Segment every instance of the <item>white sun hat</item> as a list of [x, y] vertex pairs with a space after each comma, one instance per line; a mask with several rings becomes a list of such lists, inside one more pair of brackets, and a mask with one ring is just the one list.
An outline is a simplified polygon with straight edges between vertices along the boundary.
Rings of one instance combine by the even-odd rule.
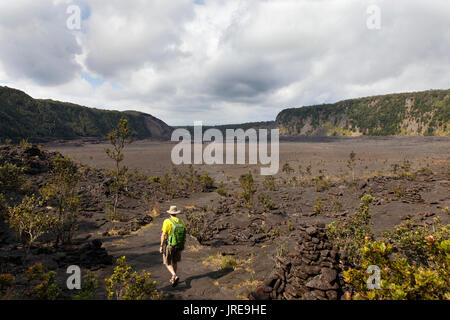
[[178, 207], [174, 206], [170, 206], [170, 209], [166, 212], [172, 215], [176, 215], [180, 213], [181, 211], [176, 208]]

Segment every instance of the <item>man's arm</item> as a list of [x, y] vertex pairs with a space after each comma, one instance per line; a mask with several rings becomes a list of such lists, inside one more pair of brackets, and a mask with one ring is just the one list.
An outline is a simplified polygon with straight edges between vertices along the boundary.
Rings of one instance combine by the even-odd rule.
[[163, 245], [166, 237], [166, 233], [164, 232], [162, 232], [161, 236], [160, 251], [161, 255], [163, 252]]

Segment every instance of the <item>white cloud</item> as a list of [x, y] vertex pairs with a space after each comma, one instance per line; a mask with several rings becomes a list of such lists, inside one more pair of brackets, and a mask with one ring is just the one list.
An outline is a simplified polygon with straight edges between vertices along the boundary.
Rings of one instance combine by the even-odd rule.
[[[71, 1], [42, 1], [20, 0], [0, 3], [0, 82], [26, 91], [34, 96], [64, 100], [91, 106], [123, 110], [134, 109], [150, 113], [173, 125], [202, 120], [206, 123], [231, 123], [274, 119], [281, 109], [375, 94], [435, 88], [447, 88], [450, 81], [449, 64], [450, 40], [450, 3], [446, 0], [359, 1], [355, 0], [289, 0], [269, 1], [209, 0], [198, 6], [191, 0], [169, 1], [76, 0], [84, 12], [81, 31], [73, 33], [65, 29], [66, 7]], [[366, 26], [366, 9], [372, 3], [381, 7], [381, 30], [368, 30]], [[105, 81], [102, 85], [93, 86], [81, 77], [81, 71]]]

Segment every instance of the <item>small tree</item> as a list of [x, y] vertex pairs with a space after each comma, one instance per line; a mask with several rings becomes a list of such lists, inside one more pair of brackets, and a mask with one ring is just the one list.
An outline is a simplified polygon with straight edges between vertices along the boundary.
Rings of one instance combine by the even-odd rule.
[[107, 135], [112, 148], [105, 148], [106, 155], [115, 162], [115, 168], [109, 172], [109, 176], [112, 178], [112, 182], [110, 186], [111, 193], [113, 194], [113, 202], [112, 206], [108, 206], [107, 209], [112, 220], [116, 220], [119, 216], [117, 210], [121, 190], [126, 189], [127, 185], [128, 168], [125, 166], [120, 166], [124, 159], [124, 149], [127, 144], [131, 144], [133, 140], [131, 136], [131, 130], [126, 119], [122, 118], [119, 123], [117, 128]]
[[247, 206], [252, 206], [253, 204], [253, 197], [256, 191], [255, 183], [252, 174], [250, 170], [247, 174], [244, 174], [240, 176], [239, 181], [241, 185], [242, 189], [242, 196], [245, 201]]
[[78, 195], [78, 183], [80, 178], [78, 174], [78, 170], [76, 165], [70, 158], [58, 156], [53, 163], [53, 176], [50, 183], [40, 191], [44, 200], [49, 203], [56, 206], [56, 210], [59, 223], [57, 233], [57, 238], [56, 243], [70, 243], [74, 234], [75, 224], [77, 220], [78, 210], [80, 197]]
[[116, 260], [116, 266], [112, 275], [109, 279], [105, 279], [105, 282], [109, 300], [113, 299], [120, 300], [157, 300], [161, 299], [161, 293], [156, 290], [156, 281], [151, 281], [151, 274], [144, 271], [140, 274], [133, 270], [131, 266], [128, 265], [124, 256]]
[[349, 156], [349, 159], [347, 161], [347, 166], [350, 170], [352, 174], [352, 181], [356, 180], [355, 179], [354, 168], [355, 170], [356, 155], [354, 151], [352, 151]]
[[50, 231], [54, 230], [58, 224], [58, 220], [57, 217], [39, 208], [42, 204], [42, 200], [33, 195], [32, 197], [25, 196], [21, 204], [9, 210], [9, 221], [10, 227], [14, 229], [27, 252], [39, 237]]

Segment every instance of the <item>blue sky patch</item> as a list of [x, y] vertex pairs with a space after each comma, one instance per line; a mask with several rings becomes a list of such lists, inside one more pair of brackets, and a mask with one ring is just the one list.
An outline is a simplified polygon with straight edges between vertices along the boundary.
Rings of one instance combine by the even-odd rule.
[[81, 78], [89, 82], [93, 87], [97, 87], [102, 85], [106, 82], [101, 78], [99, 78], [93, 77], [88, 74], [84, 72], [81, 72]]

